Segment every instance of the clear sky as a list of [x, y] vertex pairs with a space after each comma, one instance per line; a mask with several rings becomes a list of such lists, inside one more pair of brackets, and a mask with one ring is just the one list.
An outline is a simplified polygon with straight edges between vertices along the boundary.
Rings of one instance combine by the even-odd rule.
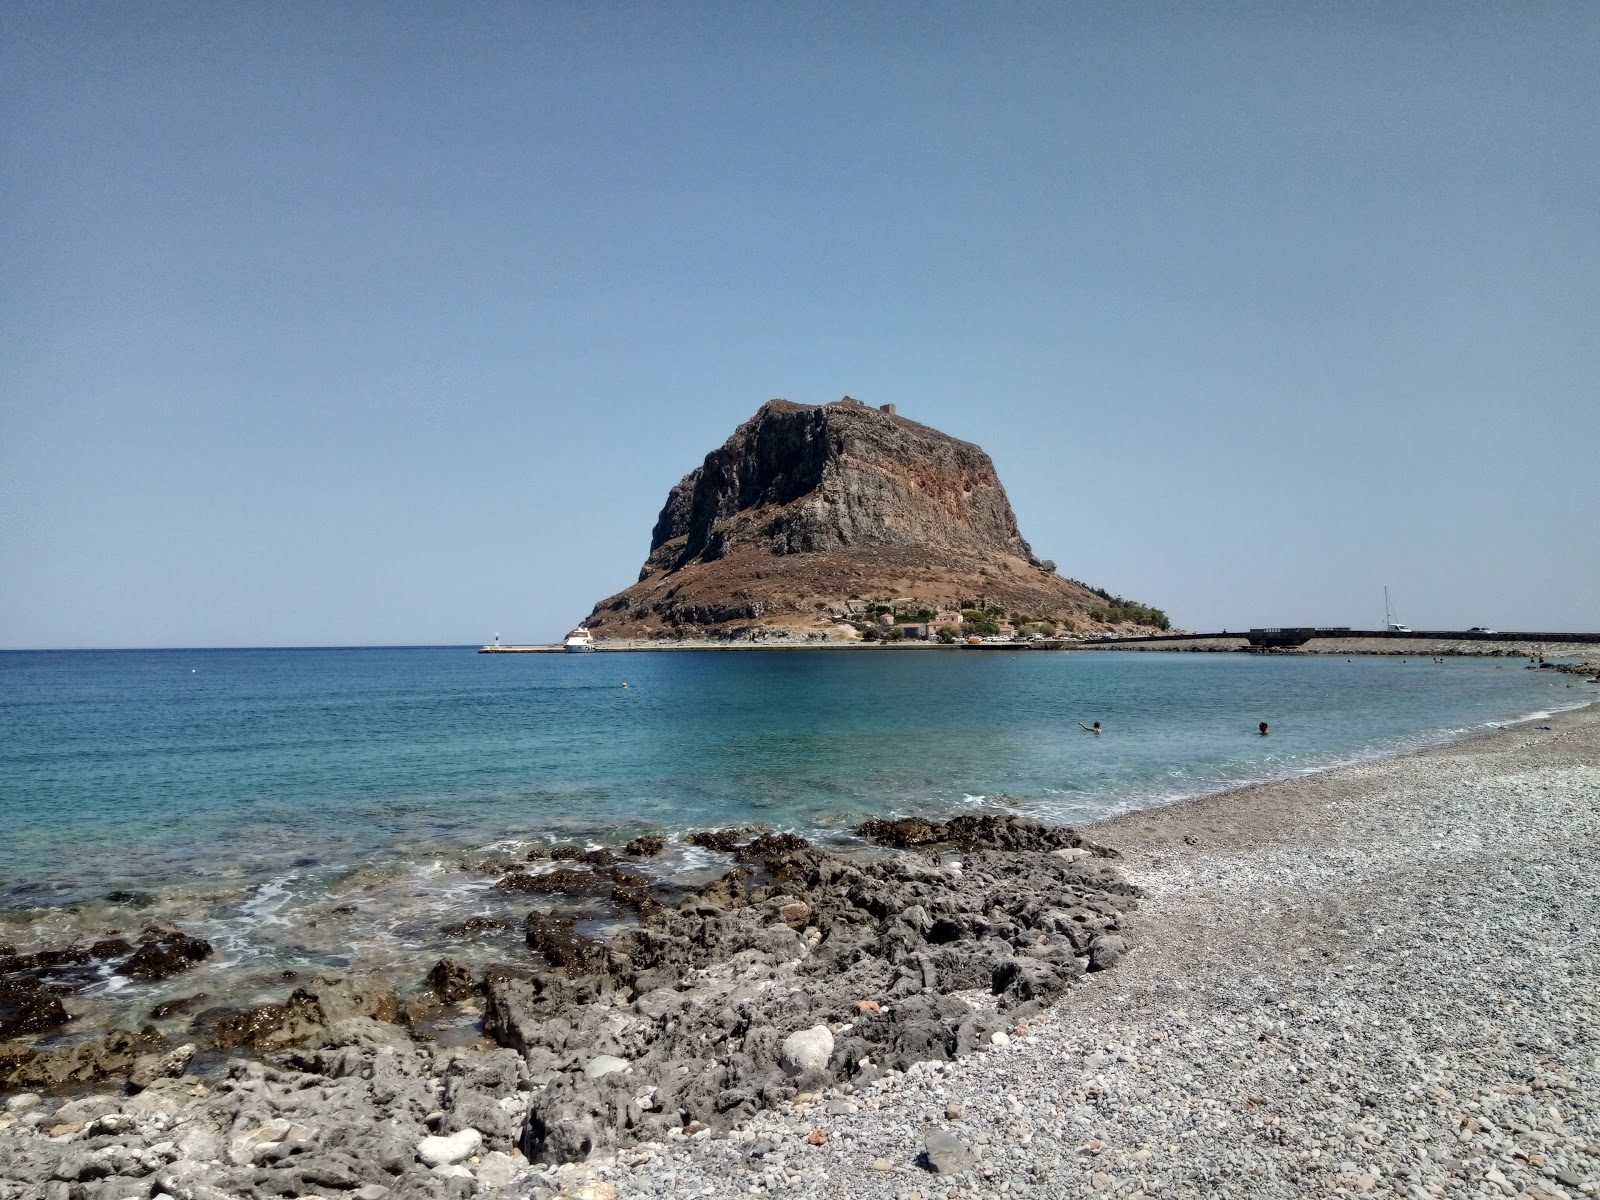
[[1600, 628], [1600, 4], [89, 4], [8, 2], [0, 11], [0, 647], [546, 641], [635, 577], [666, 490], [768, 398], [881, 402], [990, 451], [1034, 549], [1071, 575], [1160, 607], [1187, 628], [1381, 622], [1383, 586], [1413, 627]]

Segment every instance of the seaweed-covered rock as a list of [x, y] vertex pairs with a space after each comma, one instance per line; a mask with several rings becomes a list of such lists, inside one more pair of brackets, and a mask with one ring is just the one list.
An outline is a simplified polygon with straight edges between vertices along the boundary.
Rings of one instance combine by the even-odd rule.
[[209, 942], [183, 933], [179, 930], [154, 928], [146, 931], [133, 953], [119, 968], [121, 973], [136, 979], [151, 980], [163, 979], [188, 969], [213, 954], [213, 948]]
[[550, 895], [572, 895], [603, 894], [610, 889], [610, 879], [593, 871], [568, 868], [559, 868], [551, 871], [533, 873], [517, 870], [506, 873], [495, 886], [495, 890]]

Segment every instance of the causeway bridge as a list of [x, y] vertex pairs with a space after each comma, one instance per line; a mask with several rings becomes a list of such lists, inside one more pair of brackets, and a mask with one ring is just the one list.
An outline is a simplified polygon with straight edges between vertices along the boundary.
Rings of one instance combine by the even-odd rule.
[[1258, 627], [1253, 629], [1203, 633], [1185, 633], [1094, 639], [1091, 644], [1104, 645], [1115, 644], [1233, 639], [1244, 639], [1252, 646], [1268, 648], [1301, 646], [1314, 639], [1373, 639], [1539, 643], [1600, 643], [1600, 633], [1406, 630], [1360, 630], [1347, 627]]

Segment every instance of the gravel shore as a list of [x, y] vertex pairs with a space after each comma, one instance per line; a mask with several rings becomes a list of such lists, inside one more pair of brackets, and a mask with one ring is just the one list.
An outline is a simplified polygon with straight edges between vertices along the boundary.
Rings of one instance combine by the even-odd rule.
[[[1600, 708], [1592, 707], [1402, 759], [1366, 764], [1117, 819], [1092, 831], [1123, 850], [1125, 870], [1148, 892], [1134, 928], [1141, 945], [1114, 971], [1089, 976], [1043, 1021], [975, 1058], [889, 1077], [852, 1096], [834, 1095], [756, 1118], [732, 1139], [699, 1138], [634, 1152], [612, 1167], [569, 1167], [562, 1181], [574, 1195], [723, 1195], [760, 1192], [859, 1197], [1035, 1196], [1600, 1195], [1600, 936]], [[972, 1167], [942, 1176], [927, 1170], [927, 1148], [957, 1168], [966, 1150]]]

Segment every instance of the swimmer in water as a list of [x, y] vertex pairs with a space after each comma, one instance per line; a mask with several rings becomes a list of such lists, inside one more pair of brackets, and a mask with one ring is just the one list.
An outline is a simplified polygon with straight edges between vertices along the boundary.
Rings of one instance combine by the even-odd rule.
[[1263, 721], [1259, 725], [1259, 732], [1261, 736], [1269, 736], [1269, 727], [1267, 722]]
[[1088, 732], [1099, 735], [1102, 731], [1101, 726], [1101, 722], [1097, 720], [1094, 722], [1092, 727], [1085, 725], [1080, 721], [1078, 723], [1082, 729]]

